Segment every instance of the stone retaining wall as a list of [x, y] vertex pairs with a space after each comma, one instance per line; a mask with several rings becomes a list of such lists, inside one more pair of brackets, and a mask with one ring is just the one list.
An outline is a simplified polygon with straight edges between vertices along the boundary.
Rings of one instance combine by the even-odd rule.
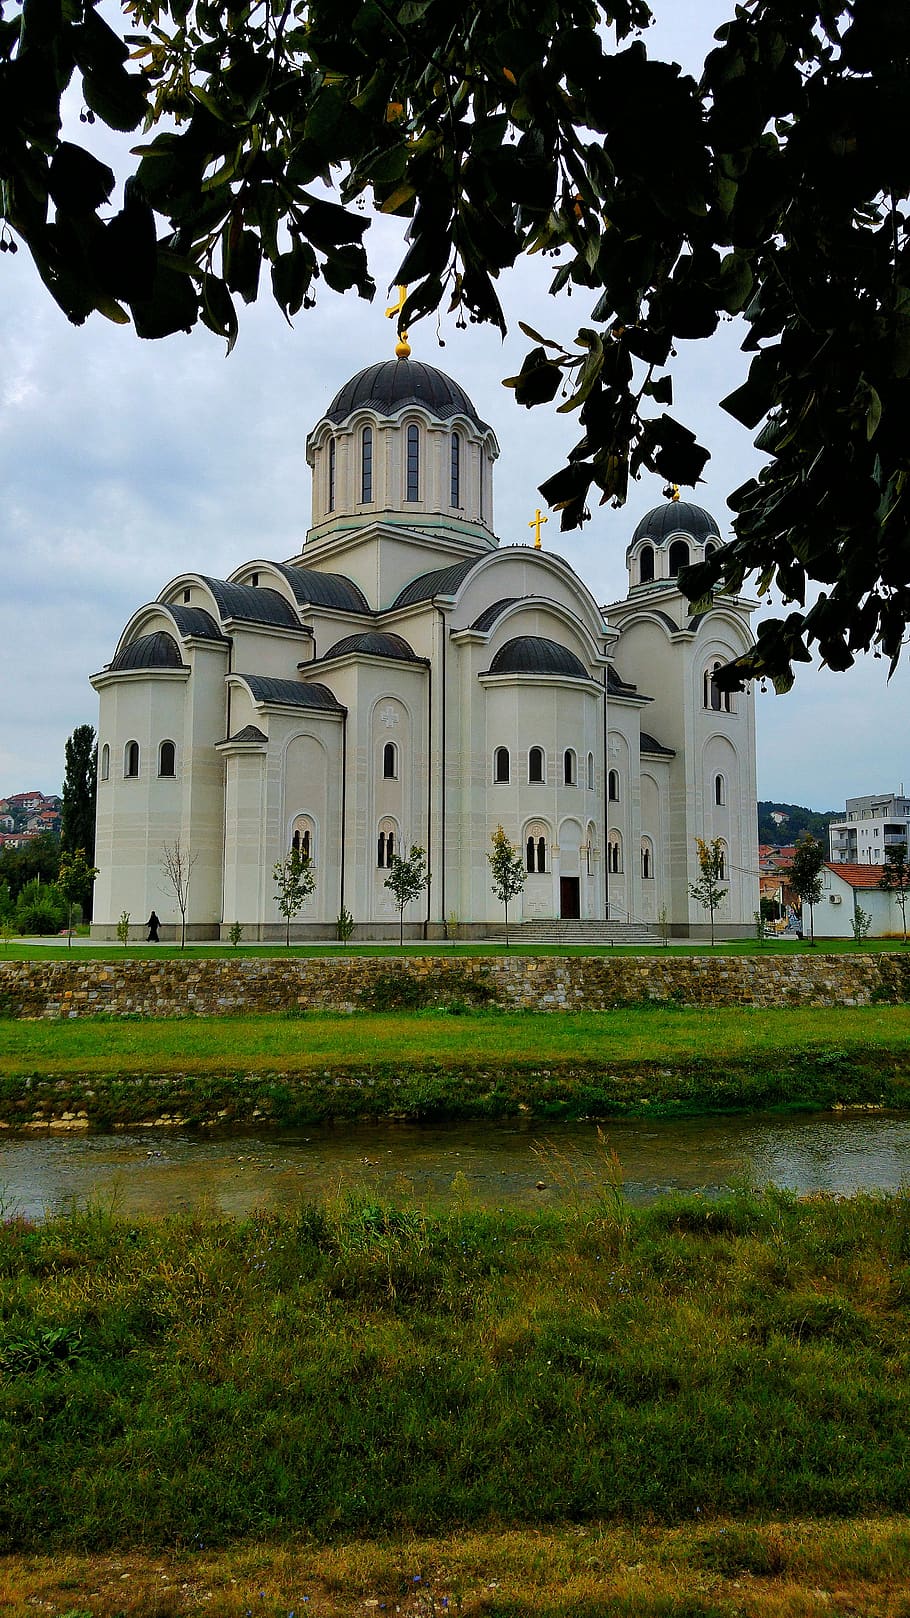
[[648, 1002], [714, 1006], [836, 1006], [910, 1002], [910, 954], [751, 956], [705, 955], [690, 956], [555, 957], [331, 957], [294, 959], [233, 956], [214, 958], [0, 962], [0, 1016], [49, 1019], [97, 1015], [159, 1017], [208, 1016], [315, 1009], [344, 1011], [392, 1007], [399, 987], [406, 1003], [433, 1005], [457, 1000], [480, 1004], [491, 1001], [507, 1007], [559, 1011], [595, 1010]]

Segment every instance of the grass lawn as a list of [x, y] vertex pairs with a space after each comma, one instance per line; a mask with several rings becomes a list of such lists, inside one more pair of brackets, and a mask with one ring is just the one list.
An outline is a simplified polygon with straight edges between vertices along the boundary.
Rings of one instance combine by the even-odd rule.
[[572, 945], [512, 942], [507, 948], [506, 944], [477, 942], [455, 943], [427, 942], [405, 943], [402, 948], [396, 942], [351, 944], [344, 947], [336, 943], [279, 945], [242, 945], [236, 949], [225, 943], [188, 945], [184, 950], [171, 944], [157, 946], [75, 942], [70, 949], [65, 943], [0, 942], [0, 960], [182, 959], [188, 957], [259, 957], [292, 959], [323, 958], [328, 955], [392, 958], [399, 955], [514, 956], [679, 956], [707, 953], [730, 956], [751, 955], [789, 955], [807, 952], [827, 954], [860, 954], [892, 952], [903, 948], [898, 937], [887, 939], [872, 939], [857, 945], [853, 940], [817, 938], [814, 947], [806, 941], [738, 939], [719, 942], [714, 946], [684, 942], [667, 945]]
[[526, 1216], [460, 1210], [430, 1215], [355, 1198], [237, 1223], [182, 1215], [159, 1222], [121, 1221], [96, 1208], [35, 1227], [13, 1220], [0, 1227], [0, 1611], [88, 1614], [255, 1614], [389, 1612], [601, 1618], [778, 1618], [850, 1611], [907, 1618], [910, 1534], [904, 1513], [910, 1487], [910, 1196], [798, 1200], [785, 1192], [739, 1193], [716, 1203], [686, 1196], [631, 1210], [605, 1176], [601, 1201], [583, 1212]]
[[840, 1054], [846, 1059], [876, 1052], [883, 1057], [910, 1059], [910, 1005], [798, 1009], [633, 1007], [598, 1013], [467, 1012], [463, 1014], [417, 1012], [249, 1016], [171, 1020], [74, 1019], [55, 1021], [0, 1020], [0, 1074], [12, 1076], [39, 1073], [129, 1074], [181, 1072], [223, 1073], [228, 1071], [302, 1073], [330, 1064], [467, 1065], [478, 1063], [552, 1063], [640, 1064], [698, 1060], [706, 1064], [730, 1060], [757, 1066], [773, 1058]]
[[907, 1618], [910, 1583], [910, 1528], [903, 1517], [751, 1523], [724, 1520], [672, 1529], [622, 1527], [609, 1524], [534, 1527], [524, 1531], [455, 1532], [433, 1537], [406, 1536], [331, 1544], [255, 1543], [227, 1550], [129, 1551], [104, 1555], [12, 1556], [0, 1559], [0, 1611], [9, 1618], [33, 1618], [36, 1610], [82, 1618], [182, 1618], [206, 1612], [214, 1618], [303, 1618], [378, 1618], [381, 1613], [409, 1618], [709, 1618], [827, 1618], [859, 1613], [865, 1618]]

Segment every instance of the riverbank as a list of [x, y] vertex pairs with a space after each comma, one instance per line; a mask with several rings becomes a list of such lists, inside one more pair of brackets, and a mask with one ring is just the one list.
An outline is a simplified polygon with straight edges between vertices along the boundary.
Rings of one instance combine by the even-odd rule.
[[784, 1193], [738, 1194], [716, 1202], [681, 1197], [630, 1210], [605, 1163], [601, 1202], [575, 1214], [433, 1214], [356, 1199], [238, 1223], [194, 1215], [157, 1222], [120, 1221], [97, 1207], [35, 1228], [14, 1220], [0, 1227], [0, 1549], [14, 1555], [176, 1548], [184, 1555], [260, 1542], [323, 1545], [458, 1532], [548, 1531], [548, 1525], [690, 1528], [709, 1535], [708, 1568], [763, 1573], [758, 1528], [725, 1546], [724, 1525], [901, 1513], [910, 1487], [909, 1197], [798, 1200]]
[[523, 1115], [545, 1118], [667, 1117], [768, 1108], [905, 1107], [910, 1105], [910, 1005], [787, 1009], [632, 1007], [610, 1013], [511, 1013], [489, 1008], [453, 1014], [405, 1012], [216, 1018], [46, 1021], [0, 1020], [0, 1126], [10, 1129], [107, 1129], [148, 1124], [211, 1127], [259, 1125], [298, 1126], [335, 1119], [483, 1119]]
[[0, 1609], [9, 1618], [34, 1618], [35, 1609], [90, 1618], [186, 1618], [203, 1610], [224, 1618], [301, 1618], [358, 1618], [383, 1612], [411, 1618], [601, 1618], [794, 1618], [831, 1618], [832, 1613], [862, 1613], [865, 1618], [899, 1618], [910, 1582], [910, 1537], [905, 1516], [877, 1519], [743, 1523], [731, 1519], [673, 1529], [620, 1527], [606, 1524], [537, 1527], [531, 1532], [451, 1533], [426, 1539], [408, 1535], [324, 1546], [260, 1543], [219, 1552], [210, 1549], [0, 1558]]

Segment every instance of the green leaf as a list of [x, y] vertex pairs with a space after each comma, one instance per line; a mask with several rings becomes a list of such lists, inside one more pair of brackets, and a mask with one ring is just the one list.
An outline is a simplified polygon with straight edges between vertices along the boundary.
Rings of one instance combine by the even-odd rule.
[[68, 213], [92, 213], [108, 200], [115, 183], [113, 170], [80, 147], [68, 142], [60, 142], [51, 161], [48, 179], [48, 190], [57, 207]]
[[135, 74], [129, 74], [119, 68], [96, 72], [85, 72], [83, 79], [83, 92], [87, 106], [112, 129], [130, 132], [141, 123], [147, 110], [147, 81]]

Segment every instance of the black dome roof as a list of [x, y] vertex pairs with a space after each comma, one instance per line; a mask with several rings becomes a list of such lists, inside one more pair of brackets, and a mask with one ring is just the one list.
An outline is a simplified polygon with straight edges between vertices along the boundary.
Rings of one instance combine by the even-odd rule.
[[381, 416], [394, 416], [410, 405], [422, 406], [439, 419], [446, 420], [461, 414], [483, 429], [486, 425], [480, 419], [471, 400], [458, 383], [434, 367], [413, 359], [380, 361], [362, 370], [341, 388], [325, 412], [326, 418], [338, 424], [359, 408], [371, 408]]
[[157, 631], [138, 638], [119, 650], [110, 665], [111, 672], [134, 669], [183, 668], [180, 651], [176, 640], [165, 631]]
[[702, 507], [685, 501], [670, 501], [649, 511], [638, 523], [631, 540], [632, 545], [643, 539], [648, 538], [659, 544], [671, 535], [681, 534], [701, 543], [710, 536], [720, 539], [720, 532], [714, 517]]
[[590, 680], [588, 672], [580, 660], [572, 651], [558, 643], [545, 638], [533, 636], [521, 636], [508, 640], [494, 655], [490, 668], [490, 673], [518, 673], [548, 675], [559, 675]]
[[325, 655], [326, 660], [354, 653], [402, 661], [421, 661], [404, 638], [394, 633], [378, 631], [369, 631], [346, 637], [334, 644]]

